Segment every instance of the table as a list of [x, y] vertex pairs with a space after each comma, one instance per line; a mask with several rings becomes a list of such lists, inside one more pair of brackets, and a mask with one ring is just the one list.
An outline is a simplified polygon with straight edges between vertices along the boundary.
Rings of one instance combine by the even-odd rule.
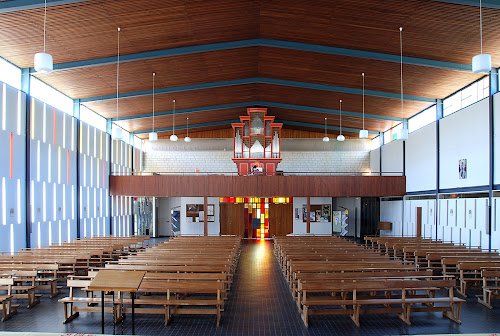
[[88, 289], [92, 291], [101, 291], [102, 305], [102, 311], [101, 309], [102, 316], [101, 320], [102, 328], [102, 334], [104, 334], [104, 295], [105, 291], [129, 292], [131, 296], [132, 318], [132, 334], [135, 334], [134, 296], [139, 287], [146, 272], [144, 271], [133, 271], [111, 270], [100, 270], [95, 277], [89, 286]]

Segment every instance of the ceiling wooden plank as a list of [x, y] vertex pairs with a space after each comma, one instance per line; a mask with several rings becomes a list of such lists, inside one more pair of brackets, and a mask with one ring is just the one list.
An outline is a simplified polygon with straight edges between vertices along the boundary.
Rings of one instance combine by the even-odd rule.
[[[13, 12], [30, 9], [44, 8], [46, 2], [38, 0], [12, 0], [8, 1], [0, 1], [0, 13], [6, 13]], [[49, 7], [63, 5], [78, 3], [89, 1], [92, 0], [47, 0], [46, 4], [48, 8]]]

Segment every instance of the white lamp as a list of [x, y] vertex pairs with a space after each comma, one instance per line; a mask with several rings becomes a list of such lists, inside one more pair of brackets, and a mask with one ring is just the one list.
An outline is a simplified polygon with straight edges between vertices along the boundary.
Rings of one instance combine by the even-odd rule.
[[480, 42], [481, 54], [477, 55], [472, 58], [472, 69], [473, 73], [480, 74], [485, 74], [490, 72], [491, 68], [491, 55], [489, 54], [483, 54], [482, 30], [482, 0], [480, 0], [480, 7], [479, 5], [480, 13]]
[[36, 72], [41, 73], [48, 73], [53, 71], [53, 59], [51, 55], [47, 53], [43, 52], [39, 53], [36, 53], [34, 59], [34, 67]]
[[45, 52], [46, 48], [46, 25], [47, 5], [47, 1], [45, 0], [44, 13], [44, 30], [43, 34], [44, 38], [44, 45], [43, 49], [44, 51], [40, 53], [36, 53], [34, 57], [34, 67], [37, 72], [42, 73], [48, 73], [53, 71], [53, 57], [49, 54]]
[[152, 132], [149, 133], [149, 141], [152, 142], [156, 142], [158, 139], [158, 135], [155, 131], [154, 133], [154, 122], [155, 102], [154, 97], [155, 99], [155, 74], [153, 71], [153, 85], [152, 98], [153, 102], [152, 106], [153, 112], [152, 111], [153, 117], [153, 127]]
[[327, 135], [327, 119], [325, 116], [325, 136], [323, 138], [323, 142], [329, 142], [330, 139], [329, 138]]
[[481, 54], [474, 56], [472, 59], [472, 71], [477, 74], [486, 74], [490, 72], [491, 68], [491, 55], [489, 54]]
[[175, 109], [176, 101], [174, 98], [173, 102], [174, 106], [173, 111], [173, 134], [170, 136], [170, 140], [175, 142], [176, 140], [177, 142], [178, 138], [175, 134]]
[[[118, 122], [119, 114], [119, 74], [120, 52], [120, 29], [118, 26], [117, 51], [117, 79], [116, 86], [117, 90], [116, 99], [116, 118]], [[114, 140], [123, 140], [123, 136], [122, 131], [120, 127], [117, 126], [113, 128], [112, 133], [114, 133]]]
[[156, 142], [158, 139], [158, 134], [155, 132], [150, 132], [149, 135], [149, 141], [152, 142]]
[[187, 135], [184, 139], [185, 142], [191, 142], [191, 138], [189, 136], [189, 117], [187, 117]]
[[365, 97], [364, 99], [365, 91], [365, 75], [366, 74], [362, 73], [362, 102], [363, 120], [363, 129], [359, 131], [359, 138], [364, 139], [368, 138], [368, 132], [365, 128], [364, 119], [364, 115]]
[[342, 114], [342, 100], [339, 101], [340, 119], [340, 133], [337, 137], [337, 141], [342, 142], [345, 140], [344, 134], [343, 136], [342, 133], [342, 126], [341, 122]]
[[408, 140], [408, 129], [405, 125], [404, 119], [403, 90], [403, 61], [402, 40], [402, 32], [403, 28], [401, 27], [399, 28], [400, 34], [400, 73], [401, 95], [401, 114], [402, 126], [401, 130], [397, 133], [397, 140]]

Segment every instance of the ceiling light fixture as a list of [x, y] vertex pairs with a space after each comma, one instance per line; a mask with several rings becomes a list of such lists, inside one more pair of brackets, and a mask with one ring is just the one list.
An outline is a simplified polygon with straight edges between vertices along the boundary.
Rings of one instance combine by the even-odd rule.
[[337, 137], [337, 141], [343, 142], [345, 140], [345, 136], [343, 135], [342, 134], [342, 126], [341, 122], [342, 114], [342, 100], [340, 100], [339, 103], [340, 119], [340, 133]]
[[327, 135], [327, 119], [325, 116], [325, 136], [323, 138], [323, 142], [329, 142], [330, 139], [329, 138]]
[[153, 121], [153, 125], [152, 132], [149, 133], [149, 141], [152, 142], [156, 142], [158, 139], [158, 135], [154, 130], [154, 122], [155, 104], [155, 75], [157, 75], [153, 72], [153, 81], [152, 100], [152, 109]]
[[472, 58], [472, 69], [473, 73], [480, 74], [486, 74], [490, 72], [491, 68], [491, 54], [483, 54], [482, 28], [482, 0], [479, 1], [480, 35], [480, 42], [481, 54], [477, 55]]
[[368, 132], [365, 128], [365, 123], [364, 119], [366, 118], [364, 117], [365, 111], [365, 75], [366, 74], [362, 73], [362, 102], [363, 122], [363, 129], [359, 131], [359, 138], [364, 139], [368, 138]]
[[[120, 27], [118, 27], [117, 32], [118, 30], [117, 47], [117, 68], [116, 87], [117, 91], [116, 96], [116, 121], [118, 121], [119, 115], [119, 75], [120, 53]], [[122, 130], [115, 122], [115, 127], [112, 128], [113, 138], [115, 140], [123, 140], [123, 137]]]
[[175, 111], [176, 101], [174, 98], [173, 103], [173, 133], [170, 137], [170, 140], [175, 142], [176, 140], [177, 142], [178, 138], [175, 134]]
[[403, 61], [402, 36], [402, 32], [403, 28], [401, 27], [399, 28], [400, 34], [400, 72], [401, 94], [401, 121], [402, 127], [398, 133], [397, 136], [397, 140], [407, 140], [408, 138], [408, 131], [407, 124], [406, 126], [404, 121], [403, 94]]
[[43, 39], [44, 37], [43, 44], [43, 52], [35, 54], [34, 59], [34, 66], [36, 72], [43, 73], [49, 73], [53, 71], [53, 58], [50, 54], [46, 53], [46, 27], [47, 5], [47, 0], [45, 0], [44, 11], [44, 24]]
[[191, 138], [189, 136], [189, 117], [187, 117], [187, 135], [184, 139], [185, 142], [191, 142]]

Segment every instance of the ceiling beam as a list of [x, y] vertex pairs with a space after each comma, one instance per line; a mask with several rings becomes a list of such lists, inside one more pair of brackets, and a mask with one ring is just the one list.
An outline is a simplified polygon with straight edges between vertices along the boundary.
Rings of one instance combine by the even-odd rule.
[[[18, 11], [31, 9], [44, 8], [44, 1], [38, 0], [11, 0], [9, 1], [0, 1], [0, 13], [6, 13]], [[47, 0], [47, 7], [62, 5], [77, 3], [89, 1], [90, 0]]]
[[[239, 123], [241, 120], [235, 119], [231, 120], [215, 122], [195, 124], [189, 125], [189, 130], [194, 129], [206, 127], [220, 126], [225, 125], [229, 125], [232, 123]], [[316, 128], [324, 130], [325, 125], [321, 124], [306, 123], [291, 121], [286, 121], [278, 120], [286, 125], [290, 125], [304, 127]], [[168, 127], [166, 128], [158, 128], [154, 130], [156, 132], [166, 132], [173, 131], [173, 127]], [[131, 132], [129, 133], [134, 135], [141, 134], [145, 134], [149, 133], [154, 131], [151, 129], [150, 130], [146, 130]], [[348, 132], [353, 132], [358, 133], [361, 129], [343, 127], [342, 130]], [[339, 131], [341, 128], [334, 126], [327, 126], [327, 129]], [[183, 126], [179, 126], [174, 129], [178, 130], [183, 130], [187, 129], [187, 125]], [[371, 134], [379, 135], [380, 133], [376, 131], [367, 131]]]
[[[308, 112], [329, 114], [336, 115], [340, 115], [340, 110], [313, 107], [297, 105], [278, 103], [263, 101], [251, 101], [249, 102], [245, 102], [229, 104], [217, 105], [192, 108], [176, 110], [176, 114], [196, 113], [210, 111], [244, 107], [244, 108], [257, 106], [281, 108], [286, 109], [290, 109]], [[152, 112], [144, 114], [114, 118], [110, 118], [111, 122], [130, 120], [144, 119], [153, 117]], [[395, 121], [401, 121], [401, 118], [379, 115], [370, 114], [364, 113], [365, 118], [372, 119]], [[346, 116], [362, 118], [363, 114], [358, 112], [342, 111], [342, 115]], [[155, 117], [173, 115], [173, 110], [168, 111], [155, 112]]]
[[[399, 55], [335, 47], [287, 41], [267, 39], [250, 39], [237, 41], [182, 47], [130, 54], [120, 55], [120, 62], [129, 62], [174, 56], [187, 55], [206, 52], [261, 46], [320, 53], [353, 57], [375, 60], [399, 63], [401, 59]], [[471, 65], [404, 56], [402, 61], [407, 64], [451, 70], [467, 71], [471, 72]], [[63, 63], [54, 64], [54, 71], [59, 71], [90, 67], [113, 64], [117, 62], [117, 56]], [[30, 72], [35, 72], [34, 68], [30, 68]]]
[[[206, 89], [239, 85], [254, 84], [267, 84], [285, 86], [334, 92], [362, 95], [361, 89], [304, 82], [258, 77], [249, 78], [216, 82], [202, 83], [198, 84], [181, 86], [165, 88], [155, 89], [155, 94], [164, 94]], [[365, 95], [368, 96], [393, 99], [400, 99], [400, 94], [397, 93], [371, 90], [365, 90]], [[122, 93], [119, 96], [120, 99], [147, 96], [152, 95], [152, 90], [139, 91]], [[103, 101], [116, 99], [116, 94], [84, 98], [80, 99], [81, 103]], [[433, 98], [409, 95], [403, 95], [404, 100], [424, 102], [435, 103], [435, 99]]]
[[[479, 1], [477, 0], [433, 0], [436, 1], [454, 4], [467, 5], [479, 7]], [[500, 3], [496, 0], [482, 0], [482, 6], [483, 8], [487, 8], [500, 9]]]
[[[241, 121], [237, 119], [233, 119], [235, 120], [230, 120], [214, 122], [206, 123], [195, 124], [189, 125], [189, 129], [194, 129], [198, 128], [209, 127], [225, 125], [229, 125], [232, 123], [237, 123]], [[158, 128], [154, 130], [156, 132], [164, 132], [173, 131], [173, 127], [168, 127], [166, 128]], [[144, 130], [142, 131], [130, 132], [130, 134], [143, 134], [152, 132], [154, 131], [152, 130]], [[174, 128], [177, 130], [182, 130], [187, 129], [187, 126], [179, 126]]]

